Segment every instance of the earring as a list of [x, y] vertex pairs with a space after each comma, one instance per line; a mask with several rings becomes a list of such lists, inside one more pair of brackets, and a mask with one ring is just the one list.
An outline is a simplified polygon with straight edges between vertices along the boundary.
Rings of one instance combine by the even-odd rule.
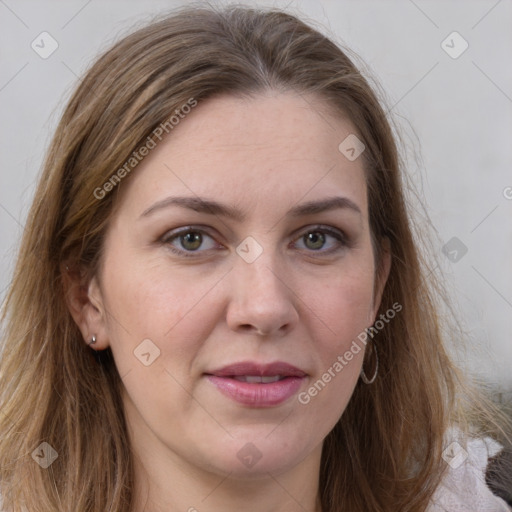
[[[373, 341], [372, 348], [375, 354], [375, 368], [374, 373], [371, 379], [370, 378], [369, 380], [364, 371], [364, 369], [362, 366], [360, 374], [361, 378], [365, 384], [372, 384], [375, 380], [377, 376], [378, 372], [379, 363], [377, 349], [375, 343]], [[364, 360], [363, 362], [363, 367], [364, 365]]]
[[93, 335], [91, 340], [88, 344], [88, 345], [92, 345], [96, 343], [97, 339], [95, 335]]

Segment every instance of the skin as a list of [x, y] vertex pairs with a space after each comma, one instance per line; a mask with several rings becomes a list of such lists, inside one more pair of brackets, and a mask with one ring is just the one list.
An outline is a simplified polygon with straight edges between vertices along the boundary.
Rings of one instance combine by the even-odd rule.
[[[287, 361], [308, 374], [299, 391], [306, 391], [349, 347], [358, 334], [374, 322], [389, 267], [387, 255], [382, 276], [376, 276], [368, 219], [367, 193], [362, 157], [352, 162], [337, 150], [340, 142], [356, 131], [348, 120], [329, 115], [327, 106], [315, 97], [270, 92], [250, 98], [218, 97], [200, 104], [145, 158], [122, 185], [120, 201], [108, 230], [100, 272], [86, 286], [82, 296], [70, 301], [70, 309], [87, 342], [96, 334], [95, 351], [111, 347], [124, 386], [123, 399], [132, 449], [135, 455], [137, 510], [159, 511], [319, 511], [318, 478], [323, 440], [343, 413], [358, 380], [364, 353], [362, 349], [308, 405], [300, 404], [296, 395], [276, 407], [256, 408], [241, 405], [224, 396], [205, 378], [204, 373], [238, 361]], [[247, 218], [241, 222], [170, 205], [140, 217], [149, 207], [170, 196], [200, 196], [242, 209]], [[361, 212], [345, 208], [293, 218], [286, 215], [293, 206], [334, 196], [349, 198]], [[254, 238], [264, 251], [253, 263], [247, 263], [235, 250], [248, 235]], [[146, 367], [133, 353], [146, 338], [159, 348], [160, 356]], [[204, 229], [202, 245], [194, 252], [195, 244], [173, 235], [177, 229], [192, 225]], [[245, 467], [236, 454], [248, 443], [252, 443], [262, 456], [253, 467]], [[347, 245], [328, 234], [310, 241], [304, 235], [317, 232], [319, 224], [345, 234]], [[193, 258], [172, 253], [169, 247], [193, 253]]]

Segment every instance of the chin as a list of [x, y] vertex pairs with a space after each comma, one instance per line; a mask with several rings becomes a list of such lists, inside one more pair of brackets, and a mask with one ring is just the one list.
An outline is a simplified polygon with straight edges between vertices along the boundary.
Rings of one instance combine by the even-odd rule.
[[[210, 471], [222, 474], [230, 474], [230, 478], [245, 480], [264, 478], [268, 478], [269, 474], [276, 475], [289, 471], [310, 455], [315, 448], [303, 445], [305, 439], [291, 435], [272, 433], [272, 428], [265, 428], [264, 433], [252, 431], [253, 435], [245, 431], [244, 436], [240, 433], [235, 437], [229, 437], [223, 442], [215, 442], [216, 448], [213, 453], [210, 447], [208, 456], [203, 459], [207, 461]], [[299, 430], [295, 428], [295, 435]]]

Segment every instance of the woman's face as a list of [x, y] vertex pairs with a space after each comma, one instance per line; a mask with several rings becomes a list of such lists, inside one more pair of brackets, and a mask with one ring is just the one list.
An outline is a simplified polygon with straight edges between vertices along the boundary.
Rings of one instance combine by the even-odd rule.
[[381, 292], [374, 298], [375, 270], [368, 219], [367, 193], [362, 158], [348, 159], [337, 147], [355, 130], [348, 121], [330, 116], [324, 104], [311, 96], [300, 97], [289, 93], [243, 99], [232, 97], [215, 98], [198, 105], [148, 154], [121, 186], [121, 201], [107, 233], [101, 271], [89, 289], [99, 315], [88, 326], [98, 337], [97, 349], [111, 347], [124, 387], [123, 402], [132, 440], [138, 455], [156, 464], [165, 460], [239, 478], [287, 471], [305, 460], [319, 461], [322, 442], [343, 413], [359, 378], [364, 350], [351, 350], [362, 331], [373, 323]]

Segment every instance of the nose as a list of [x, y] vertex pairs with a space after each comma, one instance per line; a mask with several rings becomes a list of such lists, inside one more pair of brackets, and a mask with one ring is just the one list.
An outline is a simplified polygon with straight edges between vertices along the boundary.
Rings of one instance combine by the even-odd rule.
[[233, 331], [270, 336], [281, 336], [289, 332], [298, 321], [299, 315], [295, 305], [298, 299], [293, 290], [293, 284], [288, 272], [277, 266], [270, 256], [266, 257], [265, 252], [255, 261], [248, 263], [240, 259], [231, 273], [232, 287], [232, 293], [227, 312], [227, 324]]

